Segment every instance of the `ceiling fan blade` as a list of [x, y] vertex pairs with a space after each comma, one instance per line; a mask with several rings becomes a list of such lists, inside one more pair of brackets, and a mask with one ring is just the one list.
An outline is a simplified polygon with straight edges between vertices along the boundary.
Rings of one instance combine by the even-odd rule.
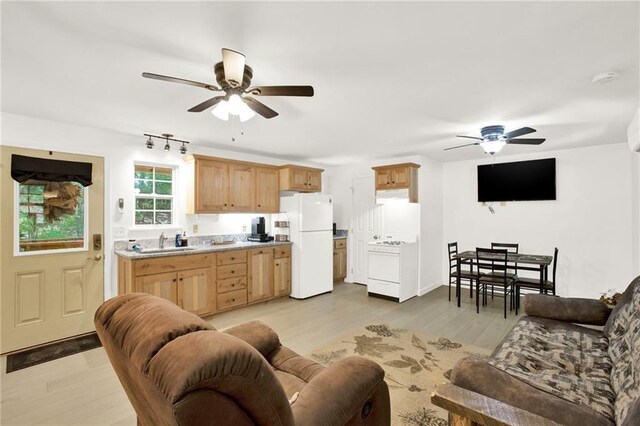
[[514, 130], [505, 134], [506, 139], [510, 139], [536, 132], [536, 130], [532, 128], [528, 127], [522, 127], [522, 128]]
[[461, 135], [457, 135], [455, 136], [461, 138], [465, 138], [479, 140], [482, 140], [480, 141], [484, 140], [480, 137], [467, 136]]
[[243, 99], [245, 102], [251, 109], [265, 118], [269, 119], [277, 116], [278, 113], [260, 102], [250, 97], [244, 97]]
[[190, 80], [173, 77], [150, 73], [145, 72], [141, 74], [145, 78], [154, 79], [162, 81], [185, 84], [206, 89], [213, 91], [220, 91], [221, 89], [216, 86]]
[[190, 112], [201, 112], [217, 104], [221, 101], [225, 99], [225, 96], [218, 96], [211, 98], [195, 106], [188, 110]]
[[245, 56], [241, 53], [229, 49], [223, 48], [222, 51], [222, 55], [225, 79], [233, 87], [239, 87], [243, 81], [245, 65]]
[[256, 86], [248, 89], [247, 92], [253, 95], [262, 96], [293, 96], [312, 97], [314, 94], [314, 90], [312, 86]]
[[468, 144], [452, 147], [444, 149], [444, 151], [455, 149], [463, 147], [471, 146], [475, 145], [479, 145], [479, 143], [471, 143], [469, 144]]
[[538, 139], [534, 138], [527, 138], [523, 139], [511, 139], [506, 141], [507, 144], [513, 144], [532, 145], [539, 145], [543, 143], [546, 139], [542, 138]]

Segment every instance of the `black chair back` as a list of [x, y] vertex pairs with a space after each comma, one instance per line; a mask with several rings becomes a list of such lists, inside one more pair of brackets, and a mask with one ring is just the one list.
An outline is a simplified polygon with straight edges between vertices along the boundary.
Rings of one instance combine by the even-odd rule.
[[[508, 253], [513, 253], [518, 254], [519, 250], [519, 244], [517, 243], [498, 243], [492, 242], [491, 244], [491, 248], [494, 249], [506, 249]], [[513, 270], [513, 273], [517, 275], [517, 262], [515, 262], [513, 267], [509, 269]]]
[[554, 251], [553, 266], [552, 275], [552, 279], [553, 291], [555, 295], [556, 281], [556, 272], [557, 268], [558, 252], [558, 248], [556, 247], [555, 246]]
[[457, 242], [451, 242], [453, 243], [448, 243], [448, 248], [449, 260], [450, 270], [454, 270], [456, 267], [456, 261], [455, 257], [458, 253], [458, 249]]
[[486, 273], [490, 273], [497, 279], [503, 278], [505, 283], [507, 279], [507, 261], [508, 251], [505, 249], [499, 249], [479, 248], [476, 248], [476, 260], [479, 274], [486, 270]]

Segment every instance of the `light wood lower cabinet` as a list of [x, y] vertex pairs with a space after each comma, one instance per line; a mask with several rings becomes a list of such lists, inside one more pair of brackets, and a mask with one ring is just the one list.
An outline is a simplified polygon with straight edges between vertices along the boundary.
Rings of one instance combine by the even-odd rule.
[[274, 296], [277, 297], [289, 295], [291, 291], [291, 257], [281, 258], [274, 259]]
[[169, 300], [186, 310], [201, 316], [205, 316], [277, 297], [289, 296], [291, 284], [291, 250], [289, 245], [282, 246], [243, 250], [230, 250], [213, 253], [197, 254], [140, 259], [118, 258], [118, 294], [141, 292], [152, 294]]
[[135, 279], [134, 291], [147, 293], [172, 301], [173, 303], [177, 303], [177, 287], [176, 285], [177, 277], [175, 273], [160, 273], [137, 277]]
[[216, 295], [211, 272], [212, 268], [202, 268], [192, 270], [182, 271], [178, 273], [177, 292], [178, 305], [190, 312], [203, 316], [211, 314], [216, 311]]
[[254, 249], [248, 251], [248, 303], [251, 303], [268, 299], [273, 297], [274, 293], [273, 259], [274, 255], [274, 251], [272, 247], [271, 249]]
[[334, 281], [338, 281], [346, 279], [347, 274], [347, 254], [346, 239], [338, 239], [334, 240], [333, 261], [333, 275]]

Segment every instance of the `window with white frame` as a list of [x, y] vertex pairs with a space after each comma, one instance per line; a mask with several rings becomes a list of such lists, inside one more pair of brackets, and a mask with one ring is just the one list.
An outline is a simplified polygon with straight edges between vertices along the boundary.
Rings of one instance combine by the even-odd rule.
[[175, 168], [170, 166], [155, 166], [139, 164], [134, 164], [134, 184], [135, 202], [134, 225], [169, 225], [174, 224], [175, 184]]

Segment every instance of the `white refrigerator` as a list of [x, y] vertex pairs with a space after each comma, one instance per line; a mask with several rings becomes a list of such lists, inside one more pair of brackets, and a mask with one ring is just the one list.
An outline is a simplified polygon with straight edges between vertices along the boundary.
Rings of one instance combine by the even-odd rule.
[[301, 299], [332, 291], [333, 287], [333, 234], [332, 230], [333, 216], [333, 205], [331, 196], [319, 193], [294, 193], [289, 195], [282, 196], [280, 200], [280, 212], [286, 214], [290, 228], [290, 239], [292, 243], [292, 284], [291, 297]]

